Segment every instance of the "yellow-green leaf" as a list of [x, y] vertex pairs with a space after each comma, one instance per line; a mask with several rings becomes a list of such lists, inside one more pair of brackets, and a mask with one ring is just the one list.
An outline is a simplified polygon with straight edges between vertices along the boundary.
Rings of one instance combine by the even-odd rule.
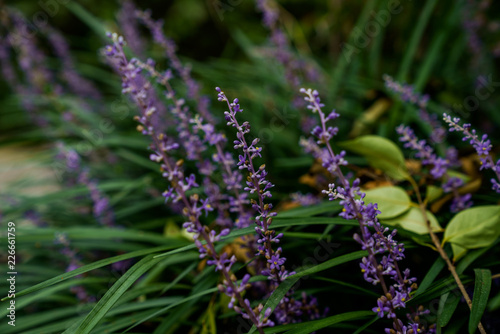
[[380, 169], [386, 173], [387, 175], [396, 180], [402, 180], [407, 179], [409, 175], [405, 162], [403, 154], [397, 145], [388, 139], [380, 136], [372, 135], [367, 135], [356, 138], [356, 139], [339, 143], [340, 146], [350, 151], [364, 156], [372, 167]]
[[426, 200], [430, 203], [431, 203], [440, 198], [444, 193], [443, 189], [440, 187], [429, 185], [426, 189]]
[[467, 248], [465, 248], [457, 244], [451, 243], [451, 246], [453, 254], [453, 261], [457, 261], [458, 260], [467, 252]]
[[[427, 223], [420, 209], [413, 207], [409, 211], [404, 214], [393, 219], [380, 220], [383, 224], [392, 226], [397, 225], [408, 231], [418, 234], [423, 235], [428, 233]], [[439, 232], [443, 230], [436, 218], [430, 211], [426, 211], [427, 216], [430, 221], [431, 228], [433, 232]]]
[[410, 209], [411, 201], [408, 195], [403, 189], [399, 187], [390, 186], [388, 187], [381, 187], [366, 191], [366, 196], [364, 199], [365, 203], [378, 203], [378, 210], [381, 212], [378, 216], [379, 219], [388, 219], [396, 217], [404, 213]]
[[462, 211], [455, 215], [449, 223], [445, 230], [443, 242], [449, 242], [460, 246], [469, 249], [485, 247], [494, 242], [500, 233], [500, 206], [479, 206]]

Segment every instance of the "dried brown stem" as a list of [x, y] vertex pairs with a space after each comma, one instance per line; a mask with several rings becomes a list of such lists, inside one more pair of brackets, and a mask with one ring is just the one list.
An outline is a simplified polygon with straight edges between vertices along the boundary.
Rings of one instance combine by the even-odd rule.
[[[409, 177], [409, 180], [412, 185], [417, 196], [419, 207], [426, 222], [427, 227], [432, 240], [438, 252], [443, 259], [446, 263], [462, 294], [468, 305], [471, 310], [472, 308], [472, 301], [469, 296], [457, 272], [455, 267], [441, 245], [441, 242], [434, 232], [433, 232], [427, 215], [426, 208], [426, 203], [423, 202], [418, 186], [413, 178]], [[481, 322], [479, 322], [478, 327], [481, 334], [487, 334]]]

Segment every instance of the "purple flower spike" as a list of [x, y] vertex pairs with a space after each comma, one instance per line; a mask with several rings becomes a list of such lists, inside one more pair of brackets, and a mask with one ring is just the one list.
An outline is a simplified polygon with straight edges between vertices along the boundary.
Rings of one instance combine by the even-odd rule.
[[414, 90], [416, 89], [411, 85], [398, 83], [391, 77], [388, 75], [382, 75], [386, 86], [391, 91], [395, 93], [400, 97], [402, 101], [410, 103], [419, 108], [419, 115], [422, 121], [429, 124], [432, 128], [432, 132], [430, 138], [432, 142], [439, 143], [443, 141], [446, 135], [446, 129], [442, 127], [437, 115], [435, 114], [431, 114], [427, 111], [427, 107], [429, 99], [429, 95], [422, 95]]
[[163, 21], [161, 20], [155, 21], [151, 16], [151, 11], [136, 11], [135, 14], [138, 19], [149, 29], [153, 38], [153, 41], [164, 49], [166, 57], [169, 60], [170, 66], [181, 78], [186, 86], [188, 97], [192, 99], [196, 102], [198, 113], [211, 124], [215, 124], [215, 120], [208, 109], [209, 107], [209, 100], [207, 97], [200, 94], [200, 85], [191, 75], [191, 68], [183, 65], [176, 54], [177, 47], [174, 41], [163, 34]]
[[[273, 249], [273, 245], [281, 242], [284, 233], [277, 233], [271, 229], [272, 217], [276, 216], [271, 203], [266, 203], [267, 199], [272, 197], [271, 190], [274, 186], [267, 178], [267, 172], [264, 164], [256, 168], [254, 160], [261, 157], [262, 147], [258, 147], [259, 139], [255, 138], [250, 142], [246, 140], [250, 130], [250, 125], [247, 121], [240, 123], [235, 116], [243, 111], [237, 98], [230, 102], [223, 91], [217, 86], [218, 100], [227, 103], [228, 109], [224, 114], [228, 126], [235, 127], [237, 140], [234, 141], [234, 148], [241, 150], [237, 165], [239, 169], [248, 171], [248, 176], [244, 190], [258, 199], [251, 199], [250, 203], [257, 214], [254, 220], [256, 225], [255, 229], [257, 233], [256, 247], [258, 251], [256, 255], [263, 255], [266, 260], [265, 265], [259, 268], [261, 274], [267, 276], [271, 285], [269, 295], [289, 276], [296, 273], [286, 270], [286, 258], [282, 257], [282, 248]], [[302, 309], [307, 308], [307, 301], [300, 302], [292, 298], [293, 290], [289, 290], [285, 297], [281, 300], [274, 313], [277, 323], [285, 324], [299, 321], [303, 313]], [[271, 327], [275, 323], [268, 319], [271, 312], [268, 308], [261, 323]], [[319, 318], [319, 312], [315, 312], [310, 314], [312, 319]], [[258, 307], [260, 312], [263, 307]]]
[[[368, 256], [363, 258], [360, 267], [366, 281], [374, 285], [380, 284], [384, 293], [377, 301], [377, 307], [372, 308], [381, 318], [385, 315], [392, 320], [397, 333], [406, 333], [406, 328], [396, 315], [395, 311], [399, 308], [405, 308], [407, 302], [410, 298], [410, 292], [416, 288], [415, 278], [411, 278], [409, 268], [401, 272], [398, 264], [404, 257], [404, 245], [395, 241], [396, 231], [389, 232], [389, 228], [383, 227], [378, 221], [377, 216], [379, 212], [376, 204], [366, 204], [363, 200], [365, 194], [359, 189], [360, 182], [358, 178], [351, 183], [343, 174], [341, 167], [346, 164], [342, 154], [335, 154], [329, 140], [333, 137], [331, 127], [327, 126], [327, 120], [338, 117], [327, 117], [322, 110], [323, 105], [317, 91], [303, 88], [299, 91], [306, 95], [304, 99], [308, 102], [308, 107], [313, 113], [317, 113], [320, 119], [320, 124], [313, 133], [319, 140], [315, 143], [311, 140], [302, 140], [301, 143], [307, 151], [322, 162], [323, 167], [330, 171], [338, 180], [338, 185], [330, 184], [329, 189], [322, 191], [328, 195], [330, 200], [340, 199], [340, 203], [344, 208], [340, 216], [346, 219], [357, 219], [361, 230], [361, 234], [355, 234], [354, 239], [361, 244], [361, 249], [368, 251]], [[434, 329], [427, 329], [423, 324], [417, 323], [416, 327], [419, 333], [434, 333]], [[393, 281], [392, 285], [387, 284], [389, 279]], [[391, 330], [385, 331], [392, 334]], [[422, 142], [420, 146], [424, 146]]]
[[396, 130], [400, 136], [401, 134], [400, 141], [404, 143], [404, 148], [410, 148], [418, 152], [414, 155], [422, 160], [422, 164], [434, 166], [433, 167], [430, 172], [433, 178], [438, 179], [442, 177], [450, 166], [450, 162], [447, 160], [437, 156], [434, 152], [432, 148], [427, 144], [425, 140], [419, 140], [415, 135], [411, 128], [403, 125], [400, 125]]
[[[191, 195], [187, 193], [199, 187], [194, 174], [186, 175], [183, 166], [183, 160], [175, 160], [172, 155], [179, 147], [165, 133], [161, 132], [154, 118], [156, 112], [154, 91], [149, 82], [140, 74], [144, 68], [157, 77], [159, 72], [153, 71], [153, 61], [144, 64], [136, 60], [128, 60], [123, 50], [124, 41], [121, 36], [114, 34], [110, 36], [113, 44], [106, 46], [106, 55], [117, 72], [121, 75], [123, 82], [123, 93], [128, 94], [140, 109], [140, 115], [134, 118], [140, 123], [138, 130], [144, 135], [151, 137], [151, 148], [154, 152], [153, 160], [160, 164], [163, 176], [168, 182], [170, 186], [164, 195], [166, 199], [175, 198], [182, 206], [182, 213], [186, 220], [182, 226], [193, 235], [194, 242], [200, 252], [200, 258], [207, 257], [207, 264], [214, 266], [216, 271], [220, 271], [223, 277], [223, 281], [219, 289], [231, 298], [230, 306], [244, 317], [251, 320], [260, 334], [264, 333], [262, 327], [269, 324], [258, 319], [258, 315], [250, 306], [250, 301], [243, 300], [241, 286], [237, 284], [237, 279], [230, 269], [236, 261], [235, 255], [229, 258], [227, 253], [218, 254], [214, 243], [230, 232], [225, 229], [218, 233], [202, 224], [200, 220], [203, 214], [213, 210], [211, 203], [212, 198], [203, 199], [196, 193]], [[168, 83], [169, 75], [159, 77], [167, 88], [167, 98], [174, 100], [174, 110], [182, 111], [183, 100], [175, 98], [175, 94]], [[236, 300], [239, 306], [235, 306]], [[249, 287], [246, 283], [245, 289]]]
[[453, 199], [450, 208], [450, 212], [457, 212], [466, 209], [472, 205], [471, 198], [471, 194], [460, 195], [458, 189], [465, 184], [463, 182], [460, 178], [446, 176], [446, 174], [449, 168], [456, 164], [457, 159], [455, 150], [448, 151], [446, 159], [437, 156], [432, 148], [427, 144], [425, 140], [419, 140], [415, 135], [412, 129], [401, 124], [396, 130], [400, 136], [401, 134], [400, 141], [404, 143], [404, 147], [413, 149], [417, 152], [415, 156], [421, 159], [423, 165], [428, 165], [432, 166], [430, 173], [433, 178], [437, 180], [444, 178], [446, 180], [443, 185], [443, 190], [447, 193], [453, 193]]
[[128, 45], [135, 55], [139, 56], [143, 56], [145, 52], [145, 45], [143, 40], [140, 35], [138, 24], [136, 18], [137, 9], [134, 3], [130, 0], [124, 1], [120, 10], [118, 13], [118, 22], [125, 38], [128, 42]]
[[389, 312], [390, 311], [390, 307], [386, 306], [386, 302], [383, 301], [379, 298], [377, 301], [377, 307], [375, 307], [372, 309], [380, 318], [384, 317], [385, 312]]
[[500, 178], [500, 159], [495, 163], [490, 154], [492, 147], [491, 143], [486, 134], [482, 135], [480, 138], [475, 129], [471, 129], [471, 124], [464, 123], [461, 127], [459, 124], [460, 118], [453, 118], [445, 113], [443, 115], [443, 119], [449, 126], [449, 132], [461, 132], [463, 136], [463, 141], [469, 141], [478, 154], [481, 164], [480, 170], [490, 169], [496, 174], [496, 179], [491, 179], [492, 184], [492, 188], [495, 192], [500, 193], [500, 187], [498, 181]]
[[[256, 230], [259, 235], [258, 244], [258, 255], [263, 255], [268, 259], [268, 268], [267, 272], [270, 279], [279, 283], [281, 282], [280, 277], [286, 277], [291, 274], [284, 269], [285, 258], [279, 258], [279, 253], [271, 248], [273, 243], [278, 243], [282, 234], [275, 235], [275, 231], [269, 229], [273, 218], [277, 214], [271, 211], [273, 207], [271, 203], [265, 203], [266, 199], [272, 197], [270, 190], [274, 185], [266, 179], [267, 173], [264, 164], [257, 168], [254, 167], [254, 159], [261, 156], [262, 148], [258, 146], [259, 139], [255, 138], [249, 145], [245, 136], [250, 132], [250, 124], [246, 121], [240, 124], [236, 118], [236, 114], [243, 111], [240, 106], [237, 98], [230, 102], [221, 89], [217, 86], [218, 100], [227, 103], [229, 110], [224, 113], [228, 125], [237, 129], [237, 140], [234, 141], [234, 148], [242, 151], [244, 155], [240, 155], [238, 165], [240, 169], [246, 169], [249, 173], [244, 190], [252, 194], [257, 194], [258, 200], [251, 200], [252, 206], [258, 215], [255, 220], [257, 226]], [[275, 259], [281, 264], [277, 265], [269, 259]]]

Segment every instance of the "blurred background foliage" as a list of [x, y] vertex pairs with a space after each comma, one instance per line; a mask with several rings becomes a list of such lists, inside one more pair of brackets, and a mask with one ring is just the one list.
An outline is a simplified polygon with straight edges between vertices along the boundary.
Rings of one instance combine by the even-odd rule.
[[[478, 76], [492, 76], [494, 82], [497, 73], [499, 48], [498, 43], [498, 3], [485, 1], [429, 1], [424, 3], [409, 1], [394, 2], [382, 1], [279, 1], [283, 25], [297, 53], [315, 63], [324, 75], [323, 80], [309, 84], [321, 92], [327, 105], [334, 106], [343, 116], [341, 130], [352, 136], [371, 132], [396, 140], [395, 126], [403, 122], [409, 125], [417, 122], [421, 131], [428, 135], [430, 128], [420, 122], [415, 108], [386, 100], [387, 94], [383, 86], [382, 75], [388, 74], [401, 81], [415, 84], [417, 90], [430, 95], [433, 102], [429, 108], [438, 115], [447, 110], [464, 109], [464, 98], [475, 94]], [[253, 1], [211, 1], [186, 0], [182, 1], [143, 1], [138, 4], [139, 8], [152, 10], [153, 18], [165, 20], [164, 32], [178, 43], [178, 53], [183, 61], [192, 66], [194, 76], [203, 83], [203, 93], [213, 97], [213, 87], [221, 86], [233, 96], [238, 96], [252, 112], [247, 114], [255, 129], [261, 129], [260, 133], [275, 142], [266, 149], [268, 157], [282, 158], [301, 155], [298, 146], [288, 144], [298, 141], [298, 111], [288, 102], [299, 94], [287, 85], [281, 67], [265, 56], [266, 40], [269, 34], [261, 23], [261, 14], [257, 12]], [[54, 0], [57, 5], [56, 13], [48, 22], [64, 33], [71, 47], [79, 72], [96, 83], [108, 99], [116, 99], [119, 82], [107, 74], [109, 70], [99, 53], [105, 42], [101, 29], [120, 31], [115, 20], [121, 4], [113, 1], [99, 2], [88, 1], [68, 2], [75, 5], [67, 7]], [[5, 81], [0, 97], [2, 107], [0, 130], [6, 142], [29, 139], [40, 141], [40, 137], [31, 135], [33, 129]], [[471, 122], [487, 133], [492, 133], [500, 122], [500, 117], [496, 109], [498, 94], [493, 93], [472, 112]], [[400, 13], [390, 16], [388, 25], [373, 37], [365, 35], [370, 23], [377, 22], [375, 13], [387, 9], [390, 3], [395, 3]], [[43, 8], [35, 1], [4, 1], [4, 4], [20, 9], [31, 23]], [[469, 21], [474, 22], [474, 32], [480, 40], [480, 48], [472, 49], [469, 44], [472, 37], [464, 25]], [[286, 129], [277, 133], [270, 129], [271, 123], [284, 115], [290, 119], [279, 119]], [[152, 46], [151, 54], [163, 68], [161, 49]], [[57, 59], [49, 58], [49, 67], [58, 68]], [[346, 53], [346, 45], [356, 48], [353, 54]], [[282, 184], [285, 193], [289, 191], [285, 177]], [[221, 119], [222, 110], [212, 112]], [[349, 130], [356, 121], [356, 131]], [[110, 114], [109, 108], [104, 113]]]
[[[176, 227], [182, 220], [163, 205], [164, 181], [158, 174], [156, 165], [147, 160], [147, 140], [135, 131], [134, 108], [128, 105], [130, 112], [123, 120], [114, 110], [117, 102], [127, 105], [120, 93], [120, 81], [102, 60], [99, 50], [108, 42], [102, 31], [120, 32], [115, 19], [121, 3], [113, 1], [82, 1], [68, 1], [68, 7], [60, 4], [57, 12], [48, 23], [63, 33], [71, 47], [78, 72], [95, 83], [104, 96], [105, 104], [87, 101], [96, 113], [86, 113], [78, 107], [71, 109], [80, 127], [68, 129], [68, 124], [61, 116], [71, 99], [39, 103], [41, 112], [48, 115], [53, 125], [48, 131], [33, 124], [20, 105], [20, 97], [12, 93], [8, 82], [0, 79], [0, 116], [2, 212], [9, 219], [19, 220], [31, 210], [44, 212], [40, 219], [50, 227], [20, 241], [25, 273], [18, 286], [22, 289], [64, 272], [66, 258], [54, 247], [54, 233], [70, 227], [97, 226], [91, 218], [90, 200], [83, 185], [66, 189], [51, 169], [54, 158], [53, 144], [61, 140], [73, 148], [82, 142], [91, 143], [93, 153], [83, 158], [94, 176], [100, 181], [100, 190], [108, 196], [120, 226], [144, 232], [143, 238], [123, 233], [120, 244], [108, 235], [101, 236], [106, 244], [75, 231], [71, 235], [87, 264], [105, 257], [163, 244], [153, 234], [178, 237], [180, 232]], [[327, 107], [335, 107], [342, 117], [338, 120], [342, 139], [369, 133], [378, 134], [396, 140], [394, 127], [402, 123], [415, 126], [418, 134], [426, 137], [432, 129], [418, 118], [416, 108], [403, 104], [385, 89], [381, 75], [388, 74], [403, 82], [414, 84], [417, 90], [431, 96], [430, 111], [436, 114], [464, 107], [464, 98], [475, 95], [478, 76], [490, 76], [494, 82], [500, 81], [499, 63], [500, 49], [500, 1], [401, 1], [402, 13], [391, 16], [391, 21], [349, 60], [345, 53], [346, 43], [355, 47], [359, 41], [353, 32], [365, 29], [367, 23], [374, 20], [373, 13], [387, 8], [388, 0], [350, 1], [285, 1], [279, 1], [283, 24], [296, 52], [320, 69], [323, 79], [307, 84], [319, 90]], [[286, 207], [290, 193], [300, 190], [318, 192], [321, 178], [311, 165], [312, 159], [304, 155], [299, 147], [301, 111], [290, 103], [299, 92], [289, 87], [279, 64], [266, 56], [268, 33], [253, 1], [178, 0], [174, 1], [136, 1], [140, 9], [151, 8], [153, 18], [165, 20], [164, 32], [177, 43], [179, 56], [184, 63], [191, 64], [194, 77], [202, 83], [202, 92], [212, 98], [211, 112], [221, 121], [224, 109], [215, 99], [214, 86], [221, 86], [230, 98], [238, 97], [256, 135], [264, 136], [264, 160], [270, 168], [276, 202]], [[483, 100], [467, 120], [484, 133], [489, 133], [494, 147], [499, 147], [499, 84], [488, 98]], [[168, 282], [187, 274], [187, 279], [175, 286], [180, 291], [214, 286], [218, 275], [207, 271], [200, 276], [185, 273], [181, 265], [163, 273], [166, 263], [145, 281]], [[305, 289], [314, 292], [329, 291], [320, 298], [320, 304], [332, 306], [331, 314], [359, 309], [358, 305], [342, 287], [331, 290], [328, 284], [305, 283]], [[435, 252], [408, 238], [409, 259], [416, 265], [413, 273], [421, 279], [429, 268], [428, 258], [436, 258]], [[191, 309], [177, 308], [170, 319], [184, 319], [183, 328], [188, 328], [191, 314], [195, 313], [200, 324], [213, 315], [205, 307], [214, 300], [204, 300], [203, 306], [187, 304]], [[117, 279], [103, 269], [83, 278], [97, 295]], [[26, 0], [0, 1], [0, 4], [19, 9], [30, 21], [41, 9], [39, 2]], [[330, 241], [343, 243], [342, 253], [357, 250], [348, 227], [337, 227]], [[336, 280], [366, 286], [361, 277], [351, 277], [360, 271], [356, 263], [349, 263], [344, 271], [336, 274]], [[82, 130], [93, 131], [103, 118], [110, 119], [116, 129], [94, 141]], [[294, 250], [298, 262], [308, 237], [301, 238], [291, 232], [286, 246]], [[73, 305], [72, 295], [47, 293], [50, 306]], [[148, 51], [162, 69], [167, 66], [159, 48], [150, 46]], [[456, 137], [450, 137], [464, 158], [474, 151]], [[481, 41], [480, 48], [470, 48], [470, 21]], [[307, 230], [311, 239], [326, 235], [331, 231], [320, 226]], [[40, 45], [49, 55], [47, 67], [57, 69], [60, 64], [45, 44]], [[478, 191], [473, 199], [497, 204], [497, 197]], [[479, 265], [499, 267], [498, 257], [481, 260]], [[365, 168], [366, 160], [349, 156], [350, 162]], [[81, 304], [76, 310], [77, 315], [88, 313], [89, 307]], [[39, 305], [26, 306], [26, 313], [34, 313]], [[460, 333], [460, 319], [455, 319], [455, 333]], [[353, 332], [357, 326], [344, 325], [345, 332]], [[65, 316], [61, 310], [59, 316], [53, 316], [54, 323]], [[75, 319], [68, 321], [53, 328], [63, 328]], [[487, 315], [492, 327], [499, 323]], [[492, 309], [499, 311], [497, 297]], [[460, 314], [467, 314], [467, 307], [461, 307]], [[346, 302], [331, 305], [336, 298]], [[449, 219], [451, 215], [444, 213], [442, 217]]]

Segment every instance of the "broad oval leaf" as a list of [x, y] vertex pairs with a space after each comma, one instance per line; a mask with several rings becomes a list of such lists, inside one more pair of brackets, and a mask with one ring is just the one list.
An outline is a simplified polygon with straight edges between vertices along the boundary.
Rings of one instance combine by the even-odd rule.
[[411, 204], [411, 200], [407, 194], [402, 188], [393, 186], [387, 187], [381, 187], [366, 191], [366, 197], [363, 199], [365, 203], [378, 203], [378, 210], [381, 212], [378, 216], [379, 219], [388, 219], [396, 217], [404, 213], [410, 209]]
[[455, 215], [449, 223], [445, 230], [443, 242], [449, 242], [460, 246], [469, 249], [485, 247], [494, 242], [500, 233], [500, 206], [479, 206], [462, 211]]
[[[408, 231], [421, 235], [428, 234], [428, 230], [426, 221], [419, 208], [412, 207], [409, 211], [402, 215], [392, 219], [380, 220], [383, 224], [392, 226], [397, 225]], [[435, 232], [439, 232], [443, 231], [443, 230], [436, 218], [430, 211], [426, 211], [427, 217], [429, 218], [432, 231]]]
[[457, 244], [452, 243], [451, 246], [453, 254], [453, 261], [457, 261], [458, 260], [466, 254], [467, 250], [467, 248], [465, 248]]
[[356, 138], [356, 139], [339, 143], [339, 146], [344, 148], [350, 151], [364, 156], [372, 167], [380, 169], [388, 175], [396, 180], [406, 180], [409, 176], [402, 151], [399, 148], [395, 143], [384, 137], [373, 135], [367, 135]]
[[430, 203], [434, 202], [435, 201], [441, 197], [444, 193], [444, 190], [440, 187], [429, 185], [426, 189], [426, 200]]

